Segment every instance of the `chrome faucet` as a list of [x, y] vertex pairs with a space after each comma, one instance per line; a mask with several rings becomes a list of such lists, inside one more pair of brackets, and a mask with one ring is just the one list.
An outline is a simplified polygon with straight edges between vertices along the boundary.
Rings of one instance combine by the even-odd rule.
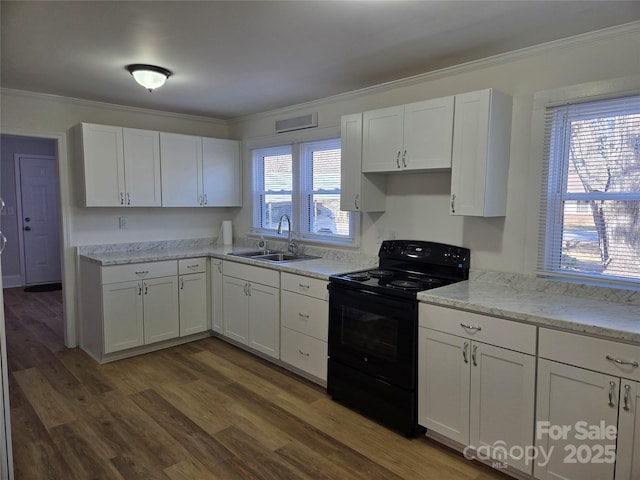
[[288, 229], [288, 251], [295, 255], [298, 251], [298, 247], [296, 243], [293, 239], [293, 234], [291, 226], [291, 219], [287, 214], [283, 214], [279, 220], [277, 232], [278, 234], [282, 234], [282, 227], [283, 219], [287, 219]]

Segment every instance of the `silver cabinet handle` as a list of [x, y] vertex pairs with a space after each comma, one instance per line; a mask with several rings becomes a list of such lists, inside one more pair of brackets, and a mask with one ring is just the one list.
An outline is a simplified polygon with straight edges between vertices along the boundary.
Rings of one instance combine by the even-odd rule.
[[401, 151], [398, 151], [396, 161], [398, 170], [399, 169], [401, 168], [400, 165], [400, 159]]
[[477, 366], [477, 345], [473, 345], [472, 350], [472, 360], [473, 366]]
[[183, 290], [184, 290], [184, 280], [182, 277], [180, 280], [180, 289]]
[[455, 213], [455, 204], [456, 194], [452, 194], [451, 199], [451, 209], [452, 213]]
[[188, 265], [185, 267], [191, 269], [194, 268], [198, 268], [199, 266], [199, 264], [190, 264], [192, 265]]
[[310, 317], [310, 315], [308, 314], [304, 314], [301, 312], [299, 312], [299, 316], [300, 318], [309, 319]]
[[622, 360], [610, 355], [606, 355], [605, 358], [610, 361], [614, 362], [620, 365], [627, 365], [631, 366], [635, 368], [639, 367], [639, 363], [636, 361], [630, 361]]
[[124, 205], [124, 196], [123, 192], [120, 192], [120, 205]]
[[406, 160], [406, 155], [407, 153], [406, 148], [403, 153], [402, 158], [403, 167], [405, 168], [407, 167]]
[[129, 192], [128, 191], [126, 195], [127, 199], [127, 205], [130, 205], [131, 203], [131, 197]]
[[[0, 233], [0, 240], [2, 243], [0, 247], [0, 255], [2, 254], [5, 248], [7, 243], [7, 239], [5, 235], [1, 232]], [[0, 210], [1, 212], [1, 208]]]
[[473, 330], [481, 331], [482, 329], [482, 327], [478, 326], [474, 326], [464, 323], [461, 322], [460, 324], [463, 328]]
[[147, 295], [148, 293], [148, 284], [145, 282], [143, 282], [144, 288], [144, 294]]
[[359, 211], [360, 207], [358, 202], [359, 200], [359, 194], [357, 194], [354, 200], [354, 205], [357, 211], [358, 209]]
[[221, 262], [217, 264], [217, 268], [220, 274], [221, 272], [222, 274], [222, 262]]
[[148, 270], [145, 270], [141, 271], [135, 271], [134, 273], [137, 275], [145, 275], [149, 273], [149, 271]]
[[244, 285], [244, 290], [243, 288], [245, 296], [248, 296], [248, 285], [246, 282]]
[[4, 209], [6, 205], [3, 199], [0, 196], [0, 211], [1, 213]]
[[142, 294], [142, 286], [140, 282], [138, 282], [138, 295], [141, 296]]
[[309, 284], [305, 284], [299, 283], [299, 287], [301, 288], [308, 289], [310, 288], [310, 285]]
[[463, 355], [464, 363], [468, 363], [468, 351], [469, 343], [467, 342], [464, 343], [463, 351]]
[[207, 205], [208, 203], [208, 199], [206, 194], [204, 194], [204, 205]]
[[624, 397], [623, 396], [624, 401], [623, 408], [626, 412], [631, 410], [631, 404], [630, 406], [631, 401], [630, 394], [630, 388], [629, 384], [625, 384], [624, 386], [625, 390]]
[[309, 357], [310, 355], [311, 354], [307, 352], [303, 352], [303, 351], [299, 349], [300, 350], [298, 350], [300, 354], [306, 357]]
[[248, 283], [246, 285], [246, 294], [249, 296], [251, 296], [251, 285], [252, 284]]
[[615, 407], [615, 399], [614, 401], [615, 388], [616, 384], [612, 381], [610, 381], [609, 398], [608, 405], [612, 407]]

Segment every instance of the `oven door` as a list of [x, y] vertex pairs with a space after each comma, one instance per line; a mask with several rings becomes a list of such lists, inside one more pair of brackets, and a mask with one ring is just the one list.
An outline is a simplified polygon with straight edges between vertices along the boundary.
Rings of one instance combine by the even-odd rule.
[[417, 349], [418, 303], [416, 299], [401, 299], [363, 290], [349, 288], [343, 285], [329, 284], [329, 340], [328, 345], [330, 361], [346, 365], [391, 384], [410, 390], [415, 388], [417, 380]]

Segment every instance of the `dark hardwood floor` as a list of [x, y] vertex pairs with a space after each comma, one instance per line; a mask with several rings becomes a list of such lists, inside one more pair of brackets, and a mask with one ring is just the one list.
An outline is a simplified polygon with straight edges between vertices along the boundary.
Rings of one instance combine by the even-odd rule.
[[365, 480], [422, 479], [497, 479], [506, 477], [482, 465], [464, 460], [462, 456], [424, 438], [408, 440], [332, 401], [320, 387], [218, 339], [212, 338], [104, 365], [97, 364], [81, 350], [63, 348], [62, 292], [25, 293], [22, 288], [4, 290], [7, 335], [14, 458], [16, 480], [161, 479], [167, 480], [234, 479], [357, 479]]

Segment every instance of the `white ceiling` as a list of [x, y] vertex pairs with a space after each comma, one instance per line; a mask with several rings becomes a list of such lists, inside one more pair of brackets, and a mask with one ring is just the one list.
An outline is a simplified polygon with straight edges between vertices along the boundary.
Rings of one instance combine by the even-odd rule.
[[[569, 36], [640, 20], [640, 1], [484, 1], [385, 0], [285, 1], [2, 1], [1, 6], [1, 87], [225, 119], [234, 118], [318, 99]], [[132, 62], [160, 65], [175, 72], [166, 85], [151, 94], [136, 84], [124, 67]]]

